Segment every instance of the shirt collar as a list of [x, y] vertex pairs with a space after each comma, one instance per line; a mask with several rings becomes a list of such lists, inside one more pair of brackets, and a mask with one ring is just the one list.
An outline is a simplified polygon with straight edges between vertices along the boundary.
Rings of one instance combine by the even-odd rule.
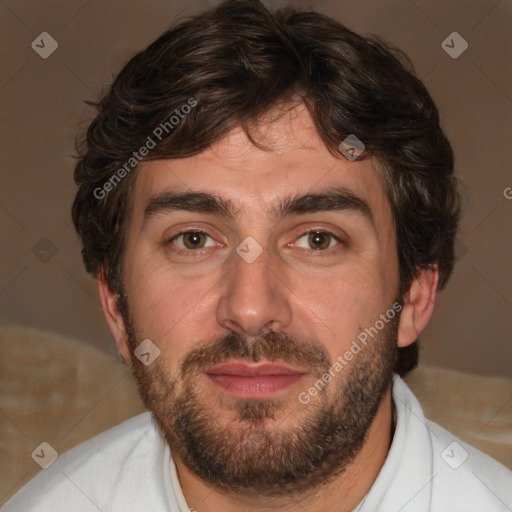
[[433, 475], [432, 446], [430, 432], [420, 404], [401, 378], [395, 374], [393, 378], [393, 387], [392, 394], [397, 414], [395, 431], [392, 443], [386, 459], [374, 483], [357, 510], [361, 512], [372, 512], [376, 510], [388, 512], [429, 512], [431, 501]]

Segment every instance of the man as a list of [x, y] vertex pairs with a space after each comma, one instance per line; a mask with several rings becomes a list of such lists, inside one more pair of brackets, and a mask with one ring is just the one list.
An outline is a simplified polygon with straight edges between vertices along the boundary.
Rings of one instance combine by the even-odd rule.
[[[261, 511], [505, 511], [512, 507], [511, 472], [424, 418], [421, 408], [400, 377], [417, 364], [417, 339], [431, 318], [438, 290], [444, 287], [453, 268], [453, 246], [459, 213], [451, 147], [440, 128], [436, 106], [399, 52], [374, 39], [365, 39], [319, 13], [269, 12], [256, 0], [231, 0], [172, 29], [127, 63], [100, 104], [75, 173], [78, 189], [72, 215], [83, 244], [83, 257], [88, 271], [97, 277], [103, 310], [122, 357], [130, 362], [148, 411], [65, 453], [7, 504], [4, 511], [195, 511], [202, 512]], [[447, 464], [441, 454], [446, 451], [458, 464]]]

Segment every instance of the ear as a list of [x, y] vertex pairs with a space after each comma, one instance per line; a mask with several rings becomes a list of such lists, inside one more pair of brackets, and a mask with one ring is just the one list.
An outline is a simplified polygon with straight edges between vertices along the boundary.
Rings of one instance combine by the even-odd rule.
[[103, 273], [100, 273], [98, 280], [98, 288], [99, 296], [107, 324], [115, 340], [116, 345], [123, 360], [127, 363], [131, 360], [131, 356], [127, 334], [123, 318], [118, 307], [118, 295], [112, 291], [106, 282]]
[[412, 283], [404, 298], [403, 308], [400, 314], [400, 319], [398, 337], [398, 346], [403, 347], [407, 346], [417, 340], [420, 334], [427, 326], [432, 316], [435, 304], [439, 275], [437, 265], [427, 269], [423, 269]]

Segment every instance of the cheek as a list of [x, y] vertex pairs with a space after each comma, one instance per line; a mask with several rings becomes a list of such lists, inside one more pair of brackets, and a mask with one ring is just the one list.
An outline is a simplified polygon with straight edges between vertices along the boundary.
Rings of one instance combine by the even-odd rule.
[[371, 319], [376, 313], [380, 314], [379, 308], [388, 301], [389, 289], [386, 281], [380, 271], [375, 265], [360, 263], [356, 265], [349, 265], [339, 268], [328, 276], [313, 279], [301, 278], [302, 283], [299, 287], [299, 280], [295, 281], [293, 288], [312, 308], [335, 320], [352, 319], [362, 316]]
[[136, 332], [138, 342], [142, 339], [149, 338], [158, 346], [165, 359], [172, 359], [173, 362], [181, 360], [194, 344], [208, 340], [207, 327], [209, 319], [214, 320], [211, 302], [219, 278], [213, 275], [195, 278], [185, 277], [170, 271], [168, 265], [146, 265], [134, 262], [126, 267], [125, 287]]
[[301, 285], [296, 281], [293, 292], [301, 299], [296, 304], [303, 318], [302, 325], [310, 329], [310, 335], [324, 345], [333, 361], [346, 351], [361, 332], [373, 325], [390, 306], [389, 290], [380, 273], [370, 266], [360, 265], [344, 269], [329, 279], [315, 280], [303, 279]]

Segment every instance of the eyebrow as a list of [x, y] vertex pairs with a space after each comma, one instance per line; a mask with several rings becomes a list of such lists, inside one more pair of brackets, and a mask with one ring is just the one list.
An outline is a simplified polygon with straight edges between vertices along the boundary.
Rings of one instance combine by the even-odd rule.
[[[281, 200], [279, 204], [271, 207], [268, 215], [270, 220], [277, 221], [281, 220], [288, 216], [319, 212], [337, 211], [341, 212], [345, 211], [358, 213], [373, 225], [374, 221], [371, 209], [365, 200], [355, 195], [348, 189], [332, 187], [319, 192], [287, 197]], [[228, 219], [234, 219], [239, 210], [235, 206], [232, 200], [207, 192], [192, 192], [182, 193], [166, 192], [150, 199], [144, 210], [145, 223], [155, 217], [175, 211], [186, 211], [211, 214]]]

